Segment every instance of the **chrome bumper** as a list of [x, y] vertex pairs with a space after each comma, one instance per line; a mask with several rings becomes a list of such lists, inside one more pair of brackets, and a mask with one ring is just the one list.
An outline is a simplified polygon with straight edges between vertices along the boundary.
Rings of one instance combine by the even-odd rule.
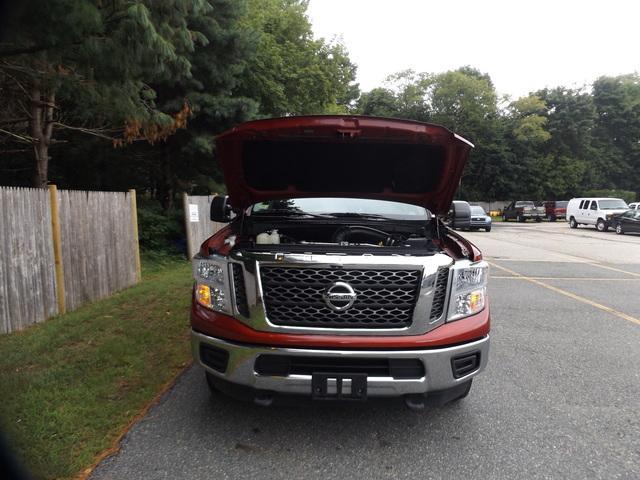
[[[429, 392], [445, 390], [461, 384], [478, 374], [486, 367], [489, 349], [489, 335], [479, 340], [451, 347], [422, 350], [389, 350], [385, 351], [365, 350], [319, 350], [299, 348], [285, 348], [231, 343], [224, 340], [208, 336], [192, 331], [191, 337], [193, 358], [213, 375], [232, 383], [258, 389], [290, 394], [311, 395], [311, 375], [267, 376], [258, 375], [254, 370], [255, 359], [261, 354], [275, 354], [310, 357], [314, 356], [331, 357], [408, 358], [421, 360], [425, 367], [425, 376], [419, 379], [398, 379], [391, 377], [368, 377], [367, 382], [367, 392], [368, 396], [390, 397], [408, 394], [423, 394]], [[200, 343], [203, 343], [229, 351], [228, 365], [225, 373], [221, 373], [204, 365], [200, 358]], [[453, 377], [451, 359], [457, 355], [480, 351], [480, 365], [478, 369], [460, 378]]]

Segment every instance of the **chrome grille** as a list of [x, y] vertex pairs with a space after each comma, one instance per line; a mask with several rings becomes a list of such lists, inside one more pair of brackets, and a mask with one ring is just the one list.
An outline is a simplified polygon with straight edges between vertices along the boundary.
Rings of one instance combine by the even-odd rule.
[[[270, 267], [261, 267], [261, 279], [266, 313], [270, 322], [277, 325], [325, 328], [402, 328], [411, 325], [413, 313], [421, 278], [421, 270], [388, 270]], [[325, 304], [322, 293], [335, 282], [347, 282], [355, 291], [358, 297], [352, 307], [344, 311], [334, 311]]]
[[250, 316], [247, 299], [243, 271], [241, 265], [233, 262], [232, 268], [234, 291], [236, 306], [240, 314], [247, 318]]
[[449, 273], [449, 267], [441, 267], [438, 269], [430, 317], [430, 321], [432, 322], [440, 318], [443, 312], [446, 301], [446, 296]]

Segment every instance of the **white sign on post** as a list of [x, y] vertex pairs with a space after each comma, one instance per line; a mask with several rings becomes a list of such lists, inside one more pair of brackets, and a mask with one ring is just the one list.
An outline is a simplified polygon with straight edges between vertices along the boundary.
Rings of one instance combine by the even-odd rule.
[[196, 204], [189, 204], [189, 221], [192, 222], [197, 223], [199, 222], [199, 218], [198, 205]]

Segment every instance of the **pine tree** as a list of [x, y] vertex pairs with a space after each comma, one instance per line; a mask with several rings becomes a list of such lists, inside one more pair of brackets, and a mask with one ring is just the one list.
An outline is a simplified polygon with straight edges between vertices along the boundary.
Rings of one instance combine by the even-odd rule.
[[[156, 93], [149, 85], [151, 79], [158, 82], [192, 77], [192, 65], [188, 56], [199, 45], [206, 45], [209, 41], [203, 33], [191, 28], [187, 19], [212, 12], [212, 6], [205, 0], [92, 1], [88, 0], [29, 0], [13, 10], [6, 20], [5, 41], [0, 47], [0, 86], [7, 101], [0, 111], [2, 143], [6, 145], [8, 141], [26, 148], [32, 148], [36, 166], [34, 186], [45, 187], [48, 180], [49, 148], [57, 143], [56, 132], [64, 128], [110, 139], [123, 135], [124, 141], [130, 141], [135, 137], [144, 136], [153, 141], [163, 138], [184, 126], [188, 111], [184, 104], [172, 111], [164, 112], [157, 107]], [[68, 123], [66, 119], [73, 119], [75, 124]]]

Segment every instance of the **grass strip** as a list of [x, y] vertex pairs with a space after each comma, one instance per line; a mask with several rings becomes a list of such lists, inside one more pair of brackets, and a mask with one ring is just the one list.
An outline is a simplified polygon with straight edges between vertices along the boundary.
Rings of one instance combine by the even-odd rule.
[[191, 284], [190, 266], [187, 262], [165, 259], [161, 262], [146, 262], [143, 281], [138, 285], [64, 315], [58, 316], [22, 331], [0, 337], [0, 424], [19, 460], [36, 479], [71, 478], [92, 463], [97, 454], [111, 446], [122, 430], [136, 415], [189, 361], [188, 318]]

